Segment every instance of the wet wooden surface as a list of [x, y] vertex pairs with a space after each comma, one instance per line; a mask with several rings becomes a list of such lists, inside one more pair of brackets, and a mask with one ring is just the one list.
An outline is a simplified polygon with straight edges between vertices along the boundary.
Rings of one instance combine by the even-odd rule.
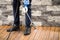
[[[24, 26], [23, 28], [22, 26], [20, 31], [16, 31], [12, 32], [8, 40], [60, 40], [60, 27], [44, 27], [38, 26], [38, 28], [37, 26], [35, 30], [33, 26], [31, 29], [31, 34], [26, 36], [24, 34]], [[7, 28], [8, 29], [12, 26], [0, 26], [0, 40], [6, 40], [9, 34], [9, 32], [7, 32]]]

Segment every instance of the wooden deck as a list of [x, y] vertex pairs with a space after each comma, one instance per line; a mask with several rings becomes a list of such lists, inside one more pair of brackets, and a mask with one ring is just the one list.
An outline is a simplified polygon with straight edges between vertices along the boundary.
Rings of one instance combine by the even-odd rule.
[[[35, 30], [32, 26], [31, 33], [31, 34], [26, 36], [25, 37], [23, 32], [24, 30], [21, 26], [21, 31], [17, 31], [16, 33], [16, 31], [12, 32], [9, 38], [9, 40], [60, 40], [60, 27], [39, 27], [41, 26], [37, 27], [36, 28]], [[9, 34], [9, 32], [5, 31], [9, 28], [11, 27], [9, 26], [0, 26], [0, 40], [6, 40]]]

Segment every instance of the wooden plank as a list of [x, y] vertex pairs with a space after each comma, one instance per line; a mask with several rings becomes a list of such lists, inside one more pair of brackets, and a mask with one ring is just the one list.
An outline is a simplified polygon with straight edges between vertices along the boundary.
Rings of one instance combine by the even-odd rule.
[[6, 27], [7, 29], [7, 26], [3, 28], [0, 32], [0, 36], [3, 36], [5, 29]]
[[9, 33], [8, 32], [7, 33], [5, 29], [1, 35], [3, 36], [0, 36], [4, 38], [5, 40], [6, 38], [7, 37]]
[[2, 37], [6, 40], [10, 32], [7, 32], [7, 28], [8, 29], [12, 26], [6, 26], [8, 27], [4, 30], [3, 34], [4, 36]]
[[48, 30], [47, 29], [45, 36], [46, 37], [45, 40], [49, 40], [50, 31]]
[[54, 32], [54, 39], [52, 40], [59, 40], [59, 37], [58, 32]]
[[6, 27], [4, 27], [2, 26], [0, 31], [0, 35], [2, 31], [3, 33], [3, 28], [5, 30]]
[[56, 27], [55, 31], [58, 32], [60, 32], [60, 27]]
[[43, 31], [44, 29], [46, 32], [47, 28], [48, 27], [43, 27]]
[[[20, 40], [19, 38], [22, 38], [23, 33], [22, 32], [19, 32], [14, 40]], [[22, 40], [22, 39], [21, 40]]]
[[46, 31], [43, 31], [41, 35], [41, 40], [46, 40], [47, 35], [46, 37]]
[[40, 28], [39, 26], [36, 34], [34, 38], [32, 39], [35, 40], [39, 40], [39, 39], [41, 35], [40, 35], [43, 29], [44, 28], [40, 26]]
[[4, 37], [6, 33], [5, 34], [5, 29], [8, 27], [7, 26], [3, 27], [4, 28], [0, 31], [0, 35], [4, 40]]
[[[47, 27], [43, 28], [45, 27], [42, 27], [42, 31], [41, 29], [38, 39], [39, 40], [45, 40], [46, 38], [46, 31]], [[44, 35], [45, 35], [45, 36], [44, 37]]]
[[29, 36], [29, 40], [33, 40], [33, 39], [35, 36], [38, 30], [36, 29], [31, 31], [34, 31], [32, 32], [30, 38]]
[[39, 26], [39, 30], [43, 30], [43, 27]]
[[8, 30], [6, 29], [10, 27], [6, 26], [2, 26], [2, 29], [1, 27], [0, 33], [4, 31], [2, 30]]
[[41, 28], [40, 30], [41, 26], [40, 28], [39, 26], [36, 34], [34, 38], [32, 39], [34, 40], [38, 40], [39, 37], [41, 32]]
[[51, 31], [55, 31], [56, 27], [51, 27]]
[[4, 29], [2, 30], [5, 30], [1, 33], [3, 37], [4, 38], [8, 36], [9, 32], [7, 32], [7, 28], [9, 28], [9, 26], [8, 26]]
[[59, 33], [59, 40], [60, 40], [60, 31]]
[[23, 40], [24, 38], [23, 32], [22, 32], [18, 39], [19, 40]]
[[50, 31], [51, 29], [51, 27], [47, 27], [47, 30]]
[[50, 37], [49, 40], [54, 40], [54, 34], [56, 27], [51, 27]]
[[40, 34], [39, 40], [48, 40], [49, 38], [51, 27], [45, 27], [45, 30], [42, 30]]
[[16, 32], [11, 36], [10, 40], [14, 40], [18, 34], [20, 32]]
[[12, 32], [9, 37], [8, 40], [11, 40], [11, 36], [12, 38], [14, 33], [15, 35], [15, 32]]
[[53, 40], [54, 36], [54, 31], [51, 31], [49, 36], [49, 40]]
[[5, 26], [0, 26], [0, 31], [3, 27]]
[[41, 30], [40, 35], [38, 40], [43, 40], [42, 37], [43, 39], [44, 30]]
[[39, 36], [37, 40], [41, 40], [42, 29], [41, 31], [40, 29], [40, 32]]

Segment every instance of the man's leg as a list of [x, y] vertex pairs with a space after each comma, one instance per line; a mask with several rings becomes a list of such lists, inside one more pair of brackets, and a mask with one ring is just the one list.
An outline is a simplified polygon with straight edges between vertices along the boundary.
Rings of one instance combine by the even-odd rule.
[[[30, 17], [31, 19], [31, 5], [32, 4], [28, 5], [28, 10], [27, 14], [25, 14], [26, 19], [25, 20], [26, 25], [26, 29], [24, 33], [24, 35], [27, 35], [31, 33], [31, 25], [30, 27], [31, 22], [29, 18]], [[27, 15], [28, 13], [29, 17]]]
[[17, 0], [16, 1], [14, 0], [16, 2], [13, 2], [13, 9], [14, 21], [14, 25], [19, 26], [19, 10], [20, 2]]
[[13, 0], [13, 10], [14, 22], [13, 27], [7, 30], [8, 32], [13, 31], [17, 31], [19, 28], [19, 10], [20, 2], [17, 0]]

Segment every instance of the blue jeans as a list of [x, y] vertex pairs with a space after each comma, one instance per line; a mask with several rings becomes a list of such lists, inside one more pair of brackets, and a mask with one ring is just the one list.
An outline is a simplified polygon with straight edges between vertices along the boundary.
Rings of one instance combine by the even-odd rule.
[[[20, 23], [19, 18], [20, 20], [19, 15], [19, 8], [21, 4], [18, 0], [13, 0], [13, 10], [14, 20], [14, 24], [17, 26], [19, 26]], [[25, 13], [25, 19], [26, 27], [30, 27], [31, 22], [30, 21], [27, 15]], [[31, 4], [29, 4], [28, 7], [28, 12], [27, 12], [31, 19]]]

